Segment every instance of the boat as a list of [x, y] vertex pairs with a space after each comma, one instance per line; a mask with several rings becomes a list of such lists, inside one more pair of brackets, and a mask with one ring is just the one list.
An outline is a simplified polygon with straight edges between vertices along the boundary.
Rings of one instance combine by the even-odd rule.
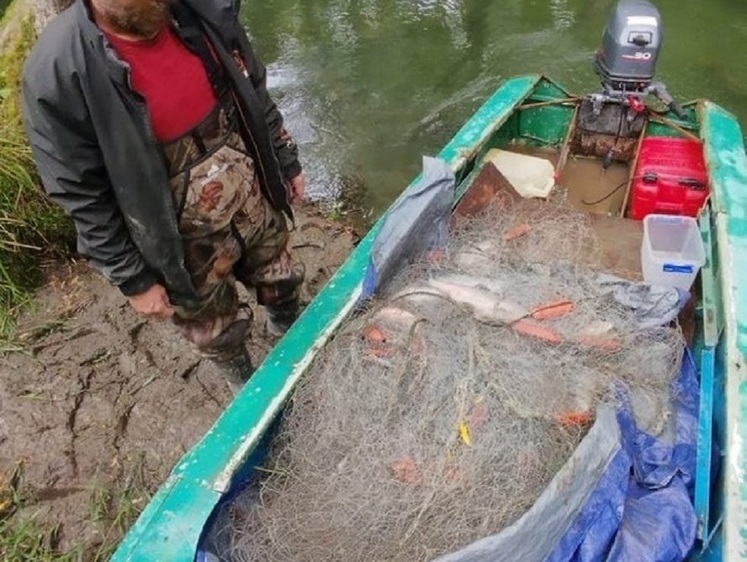
[[[614, 87], [599, 94], [576, 96], [543, 74], [507, 78], [435, 157], [452, 173], [455, 185], [449, 208], [453, 216], [475, 212], [505, 188], [505, 174], [486, 182], [486, 173], [495, 175], [495, 168], [485, 164], [497, 150], [551, 163], [551, 185], [572, 184], [573, 167], [580, 161], [597, 169], [622, 168], [624, 181], [593, 192], [575, 191], [565, 198], [568, 205], [590, 212], [603, 240], [610, 243], [610, 258], [640, 272], [644, 223], [631, 214], [677, 215], [684, 202], [657, 212], [657, 202], [641, 195], [656, 179], [637, 176], [642, 160], [676, 167], [678, 142], [699, 147], [706, 177], [699, 181], [689, 168], [679, 189], [690, 190], [699, 198], [695, 213], [705, 255], [695, 288], [698, 304], [690, 312], [692, 324], [689, 352], [697, 378], [697, 436], [691, 501], [697, 524], [689, 560], [736, 560], [747, 558], [747, 408], [745, 404], [747, 373], [747, 181], [747, 157], [738, 119], [717, 104], [704, 99], [678, 105], [664, 91], [658, 111], [645, 104], [642, 96], [614, 96]], [[413, 198], [422, 194], [426, 175], [420, 174], [409, 185], [357, 245], [333, 277], [271, 351], [252, 378], [201, 440], [181, 459], [120, 544], [112, 559], [118, 562], [152, 560], [185, 561], [214, 559], [204, 548], [204, 539], [219, 507], [234, 497], [265, 457], [278, 418], [296, 385], [326, 342], [372, 292], [372, 258], [384, 238], [392, 239], [392, 229], [400, 229], [396, 239], [402, 243], [419, 223], [411, 211], [430, 212], [428, 202], [412, 206]], [[540, 534], [560, 538], [549, 520]], [[558, 544], [548, 544], [540, 559], [546, 559]], [[643, 15], [636, 22], [650, 25], [650, 15]], [[588, 509], [589, 494], [579, 501]], [[407, 204], [408, 214], [397, 213]], [[474, 560], [495, 560], [488, 555]]]

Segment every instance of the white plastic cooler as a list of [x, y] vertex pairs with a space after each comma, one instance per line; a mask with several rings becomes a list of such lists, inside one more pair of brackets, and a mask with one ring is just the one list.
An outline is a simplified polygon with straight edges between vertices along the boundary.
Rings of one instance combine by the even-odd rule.
[[705, 252], [696, 218], [684, 216], [650, 214], [643, 219], [644, 235], [641, 250], [642, 269], [644, 280], [649, 283], [679, 288], [685, 290], [690, 289], [700, 269], [705, 263]]

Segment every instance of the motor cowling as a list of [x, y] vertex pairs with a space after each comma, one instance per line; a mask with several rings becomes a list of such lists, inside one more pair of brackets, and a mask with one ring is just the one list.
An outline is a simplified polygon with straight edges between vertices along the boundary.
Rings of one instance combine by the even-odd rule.
[[662, 30], [660, 13], [653, 4], [645, 0], [621, 0], [616, 6], [605, 28], [601, 47], [597, 53], [594, 62], [594, 70], [600, 76], [605, 91], [643, 92], [650, 86], [654, 78], [655, 69], [662, 43]]

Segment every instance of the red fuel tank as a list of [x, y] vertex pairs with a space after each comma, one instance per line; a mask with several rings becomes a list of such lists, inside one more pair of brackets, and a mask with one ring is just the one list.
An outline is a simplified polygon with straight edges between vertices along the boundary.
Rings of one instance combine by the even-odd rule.
[[682, 138], [648, 137], [643, 140], [633, 178], [628, 217], [639, 220], [652, 213], [690, 216], [694, 217], [698, 215], [709, 193], [708, 178], [701, 144], [696, 141]]

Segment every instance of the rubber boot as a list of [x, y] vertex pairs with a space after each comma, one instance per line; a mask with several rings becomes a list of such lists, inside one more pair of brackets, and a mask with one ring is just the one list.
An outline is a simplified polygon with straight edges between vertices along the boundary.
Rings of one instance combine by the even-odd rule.
[[279, 337], [285, 334], [296, 319], [300, 312], [300, 306], [299, 299], [297, 298], [285, 303], [266, 307], [268, 332], [273, 335]]
[[254, 368], [246, 348], [242, 346], [240, 353], [231, 359], [225, 361], [215, 362], [222, 373], [226, 380], [230, 390], [234, 396], [238, 394], [246, 382], [250, 379], [254, 372]]

